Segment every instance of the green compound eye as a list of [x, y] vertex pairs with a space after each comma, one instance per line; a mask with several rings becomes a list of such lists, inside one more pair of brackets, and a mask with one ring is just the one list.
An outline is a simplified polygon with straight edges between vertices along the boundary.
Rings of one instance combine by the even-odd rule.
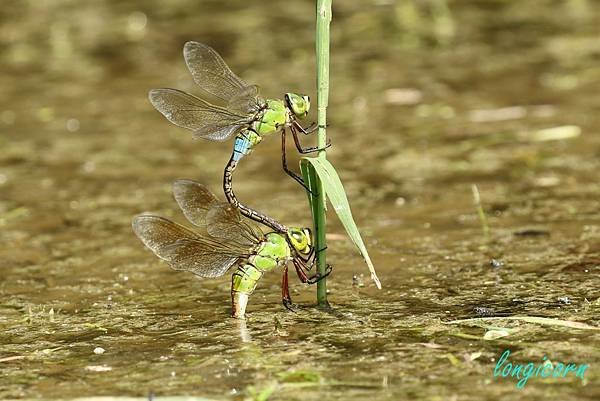
[[288, 237], [294, 249], [301, 253], [310, 253], [310, 237], [306, 236], [304, 230], [297, 228], [290, 228], [288, 232]]
[[301, 96], [297, 94], [291, 93], [286, 93], [285, 97], [287, 104], [296, 117], [301, 118], [305, 117], [308, 113], [310, 106], [310, 100], [308, 96]]
[[312, 246], [312, 233], [310, 229], [311, 228], [304, 228], [302, 231], [307, 240], [307, 243], [309, 247]]
[[305, 115], [307, 115], [310, 109], [310, 97], [306, 95], [302, 97], [305, 103]]

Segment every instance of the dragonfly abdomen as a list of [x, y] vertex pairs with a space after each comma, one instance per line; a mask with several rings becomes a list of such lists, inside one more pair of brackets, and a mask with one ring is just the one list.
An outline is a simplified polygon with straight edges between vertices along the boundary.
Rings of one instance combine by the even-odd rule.
[[232, 278], [231, 297], [232, 295], [232, 316], [238, 318], [243, 318], [249, 297], [255, 290], [258, 282], [266, 272], [271, 271], [285, 263], [289, 260], [291, 253], [290, 248], [286, 240], [282, 235], [275, 233], [268, 233], [263, 241], [254, 251], [255, 253], [249, 257], [246, 263], [240, 263]]
[[262, 139], [260, 135], [253, 131], [245, 129], [239, 133], [236, 137], [234, 142], [233, 159], [237, 162], [245, 156], [251, 153], [253, 149]]
[[231, 290], [232, 302], [232, 316], [236, 318], [243, 318], [249, 297], [254, 291], [260, 278], [263, 276], [264, 272], [248, 262], [244, 264], [240, 264], [232, 277], [232, 286]]

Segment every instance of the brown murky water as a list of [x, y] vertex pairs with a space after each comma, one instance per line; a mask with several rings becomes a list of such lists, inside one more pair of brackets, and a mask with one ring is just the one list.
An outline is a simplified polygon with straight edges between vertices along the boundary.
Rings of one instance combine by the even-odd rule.
[[[228, 318], [229, 278], [202, 281], [172, 271], [141, 246], [129, 227], [132, 216], [146, 210], [183, 220], [170, 195], [170, 184], [177, 178], [196, 178], [220, 194], [221, 175], [232, 145], [192, 141], [188, 133], [167, 123], [146, 101], [148, 88], [168, 86], [194, 91], [180, 52], [185, 40], [198, 40], [213, 45], [244, 79], [261, 84], [264, 95], [279, 96], [286, 91], [314, 93], [314, 8], [311, 1], [278, 2], [114, 1], [79, 2], [65, 1], [4, 1], [0, 13], [0, 398], [177, 395], [198, 395], [216, 399], [263, 399], [271, 391], [271, 400], [523, 399], [600, 399], [599, 331], [505, 321], [474, 325], [447, 325], [448, 321], [470, 317], [521, 315], [549, 317], [599, 326], [600, 218], [600, 96], [600, 5], [588, 0], [522, 2], [388, 1], [335, 2], [332, 32], [330, 159], [340, 171], [359, 223], [385, 289], [377, 291], [369, 280], [366, 268], [331, 213], [329, 257], [336, 269], [328, 282], [333, 312], [313, 310], [314, 288], [295, 282], [292, 287], [294, 301], [306, 306], [293, 315], [280, 306], [278, 274], [266, 276], [251, 300], [247, 324]], [[239, 198], [287, 224], [310, 224], [304, 191], [281, 171], [278, 140], [272, 139], [243, 161], [234, 179]], [[501, 353], [508, 348], [514, 361], [540, 363], [545, 355], [553, 362], [590, 364], [584, 378], [532, 379], [519, 391], [514, 378], [493, 378], [493, 369]], [[490, 227], [490, 241], [484, 237], [470, 190], [477, 183]], [[499, 339], [483, 339], [491, 325], [514, 329]]]

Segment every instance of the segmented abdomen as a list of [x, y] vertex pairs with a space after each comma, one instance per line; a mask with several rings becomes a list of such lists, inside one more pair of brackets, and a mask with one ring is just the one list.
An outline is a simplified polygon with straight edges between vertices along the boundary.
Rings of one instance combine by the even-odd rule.
[[249, 297], [254, 291], [260, 278], [263, 276], [264, 272], [258, 269], [254, 266], [250, 264], [240, 264], [232, 277], [232, 285], [231, 289], [232, 303], [232, 316], [236, 318], [244, 318], [246, 308]]
[[251, 153], [253, 149], [262, 139], [259, 135], [252, 131], [248, 130], [244, 130], [237, 135], [234, 142], [233, 158], [236, 162], [245, 156]]

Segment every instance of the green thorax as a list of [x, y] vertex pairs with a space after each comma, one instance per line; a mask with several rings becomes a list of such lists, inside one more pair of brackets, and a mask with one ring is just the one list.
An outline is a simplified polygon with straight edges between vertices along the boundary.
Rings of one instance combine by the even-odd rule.
[[264, 241], [259, 246], [255, 255], [250, 258], [249, 262], [254, 265], [258, 269], [264, 272], [272, 270], [284, 263], [288, 261], [291, 256], [290, 248], [285, 237], [276, 233], [268, 233]]
[[283, 101], [275, 99], [266, 99], [266, 108], [261, 113], [259, 117], [252, 125], [252, 129], [262, 136], [269, 135], [280, 131], [289, 121], [289, 113]]

